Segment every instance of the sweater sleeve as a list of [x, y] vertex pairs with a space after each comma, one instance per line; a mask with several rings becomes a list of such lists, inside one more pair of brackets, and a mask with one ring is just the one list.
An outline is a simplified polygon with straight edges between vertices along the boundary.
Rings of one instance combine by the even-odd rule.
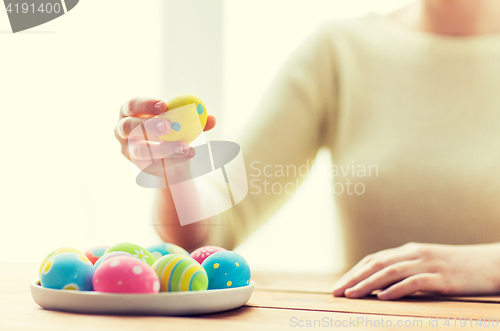
[[212, 218], [207, 244], [221, 246], [231, 250], [241, 243], [278, 210], [298, 187], [312, 164], [320, 147], [324, 146], [331, 137], [332, 128], [334, 124], [337, 105], [337, 88], [335, 68], [335, 57], [327, 24], [322, 24], [299, 46], [280, 69], [259, 105], [248, 128], [237, 141], [241, 147], [247, 174], [249, 193], [241, 202], [232, 208]]

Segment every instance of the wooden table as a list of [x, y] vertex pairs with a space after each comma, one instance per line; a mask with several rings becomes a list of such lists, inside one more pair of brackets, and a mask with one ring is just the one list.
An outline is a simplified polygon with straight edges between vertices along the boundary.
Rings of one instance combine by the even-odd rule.
[[[8, 263], [1, 266], [0, 273], [0, 331], [21, 330], [48, 330], [53, 331], [88, 330], [198, 330], [267, 330], [326, 329], [346, 328], [353, 329], [401, 329], [436, 330], [436, 326], [445, 329], [465, 330], [460, 325], [460, 318], [466, 318], [466, 329], [488, 330], [494, 327], [478, 323], [478, 318], [482, 322], [485, 317], [500, 319], [500, 296], [476, 297], [441, 297], [425, 295], [418, 295], [396, 301], [381, 301], [372, 296], [358, 300], [332, 297], [329, 290], [338, 277], [334, 275], [320, 275], [261, 273], [254, 273], [253, 278], [256, 284], [255, 290], [249, 302], [243, 307], [227, 312], [194, 317], [128, 316], [113, 316], [87, 315], [48, 311], [41, 308], [32, 300], [29, 288], [29, 281], [37, 277], [38, 265]], [[457, 321], [455, 327], [454, 317]]]

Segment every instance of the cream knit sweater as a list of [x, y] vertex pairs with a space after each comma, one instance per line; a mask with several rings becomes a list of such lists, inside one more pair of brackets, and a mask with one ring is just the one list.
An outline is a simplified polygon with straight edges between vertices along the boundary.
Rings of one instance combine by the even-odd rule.
[[[380, 16], [370, 15], [359, 19], [323, 23], [288, 60], [275, 79], [254, 117], [256, 122], [239, 142], [245, 159], [249, 182], [257, 178], [253, 183], [267, 181], [275, 186], [275, 192], [288, 183], [297, 183], [292, 169], [312, 163], [320, 147], [328, 147], [338, 173], [332, 172], [332, 186], [336, 182], [335, 197], [344, 236], [347, 268], [368, 254], [410, 242], [457, 244], [500, 242], [500, 34], [468, 37], [446, 37], [406, 29]], [[244, 240], [282, 206], [289, 194], [255, 194], [256, 188], [251, 185], [249, 195], [237, 206], [213, 218], [212, 222], [219, 225], [211, 227], [209, 243], [232, 248]], [[290, 176], [256, 177], [256, 163], [260, 169], [269, 164], [268, 172], [275, 172], [282, 165]]]

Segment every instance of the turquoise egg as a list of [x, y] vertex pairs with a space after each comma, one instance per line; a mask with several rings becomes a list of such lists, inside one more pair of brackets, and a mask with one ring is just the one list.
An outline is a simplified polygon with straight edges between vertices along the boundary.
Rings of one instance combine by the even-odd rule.
[[186, 250], [181, 247], [174, 244], [168, 243], [163, 243], [155, 245], [154, 245], [147, 248], [148, 251], [152, 253], [153, 256], [157, 259], [161, 258], [163, 256], [170, 254], [178, 254], [182, 255], [191, 256], [190, 255]]
[[230, 251], [220, 251], [211, 255], [203, 261], [202, 266], [206, 270], [209, 282], [208, 289], [224, 289], [245, 286], [249, 284], [251, 278], [251, 274], [249, 266], [245, 259], [237, 253]]
[[84, 255], [72, 252], [68, 252], [59, 254], [48, 260], [43, 267], [41, 274], [40, 282], [42, 287], [54, 289], [66, 290], [89, 291], [93, 290], [92, 280], [94, 271], [94, 267], [92, 264]]

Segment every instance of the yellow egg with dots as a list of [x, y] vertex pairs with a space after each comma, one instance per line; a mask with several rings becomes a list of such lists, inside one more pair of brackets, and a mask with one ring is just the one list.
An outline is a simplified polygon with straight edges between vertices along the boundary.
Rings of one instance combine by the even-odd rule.
[[192, 142], [202, 133], [207, 121], [207, 113], [206, 106], [200, 98], [191, 94], [180, 94], [167, 101], [167, 111], [163, 114], [156, 116], [158, 118], [163, 118], [169, 121], [171, 125], [171, 129], [169, 133], [158, 137], [163, 141], [168, 142], [173, 142], [182, 141], [188, 143], [188, 144]]

